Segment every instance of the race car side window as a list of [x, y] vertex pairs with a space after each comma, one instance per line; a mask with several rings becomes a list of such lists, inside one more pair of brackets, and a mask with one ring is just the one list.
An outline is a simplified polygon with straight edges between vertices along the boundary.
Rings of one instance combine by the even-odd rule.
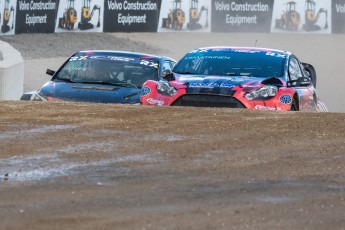
[[177, 63], [178, 62], [172, 61], [170, 61], [171, 65], [171, 69], [173, 69]]
[[163, 67], [161, 75], [162, 78], [166, 78], [164, 77], [166, 76], [172, 72], [172, 70], [176, 64], [176, 62], [171, 60], [165, 60], [163, 63], [162, 67], [163, 65]]
[[291, 81], [295, 81], [300, 78], [304, 76], [303, 75], [300, 67], [299, 61], [296, 58], [292, 57], [291, 56], [289, 63], [289, 76]]
[[164, 61], [163, 66], [163, 70], [171, 70], [173, 67], [171, 62], [169, 61]]

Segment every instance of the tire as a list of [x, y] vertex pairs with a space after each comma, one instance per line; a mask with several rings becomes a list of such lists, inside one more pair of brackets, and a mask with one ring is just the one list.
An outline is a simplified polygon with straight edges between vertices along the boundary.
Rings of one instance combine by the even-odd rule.
[[298, 111], [298, 105], [296, 100], [294, 99], [292, 99], [290, 110], [291, 111]]
[[178, 30], [179, 29], [179, 25], [177, 20], [176, 18], [173, 22], [173, 28], [174, 30]]
[[286, 29], [286, 24], [284, 19], [283, 18], [280, 22], [280, 28], [282, 29]]
[[166, 19], [163, 19], [162, 27], [165, 28], [170, 28], [170, 24], [171, 24], [170, 20], [168, 18], [164, 18]]

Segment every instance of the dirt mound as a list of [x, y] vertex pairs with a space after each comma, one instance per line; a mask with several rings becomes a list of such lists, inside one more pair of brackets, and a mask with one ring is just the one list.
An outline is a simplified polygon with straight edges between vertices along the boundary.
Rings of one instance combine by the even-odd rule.
[[0, 103], [0, 159], [1, 229], [128, 229], [298, 229], [302, 228], [319, 229], [340, 229], [345, 224], [343, 216], [344, 211], [345, 139], [345, 114], [338, 113], [264, 112], [246, 110], [174, 107], [155, 107], [77, 103], [4, 102]]

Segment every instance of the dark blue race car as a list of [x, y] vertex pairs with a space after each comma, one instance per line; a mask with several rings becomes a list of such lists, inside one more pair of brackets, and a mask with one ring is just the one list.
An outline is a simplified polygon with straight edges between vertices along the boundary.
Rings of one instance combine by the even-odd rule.
[[82, 102], [107, 103], [136, 104], [140, 102], [140, 93], [143, 83], [149, 80], [160, 80], [162, 77], [162, 73], [172, 69], [177, 62], [171, 58], [140, 53], [116, 51], [96, 50], [82, 51], [73, 54], [56, 72], [47, 68], [47, 74], [52, 75], [52, 79], [46, 83], [37, 91], [26, 92], [22, 95], [21, 100], [40, 101], [73, 101]]

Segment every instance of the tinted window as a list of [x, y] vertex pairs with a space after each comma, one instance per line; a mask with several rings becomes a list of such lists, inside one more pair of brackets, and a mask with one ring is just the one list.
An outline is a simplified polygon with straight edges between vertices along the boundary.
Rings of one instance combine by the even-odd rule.
[[292, 80], [296, 80], [301, 77], [302, 77], [302, 72], [300, 66], [300, 65], [297, 59], [293, 58], [291, 58], [289, 64], [289, 75], [291, 79]]
[[192, 51], [179, 61], [173, 70], [173, 72], [180, 73], [207, 75], [249, 76], [258, 77], [280, 77], [283, 73], [283, 68], [285, 60], [285, 56], [274, 52], [266, 52], [262, 51], [258, 52], [249, 50], [206, 50], [204, 51]]
[[157, 61], [150, 59], [126, 56], [121, 56], [121, 54], [114, 54], [108, 53], [104, 54], [90, 53], [78, 54], [70, 58], [66, 64], [63, 67], [53, 78], [57, 80], [70, 80], [74, 82], [85, 83], [125, 83], [134, 85], [140, 88], [144, 82], [149, 79], [156, 80], [158, 77], [158, 71], [159, 65]]
[[172, 70], [172, 68], [173, 68], [175, 63], [171, 61], [164, 61], [163, 66], [163, 70]]

